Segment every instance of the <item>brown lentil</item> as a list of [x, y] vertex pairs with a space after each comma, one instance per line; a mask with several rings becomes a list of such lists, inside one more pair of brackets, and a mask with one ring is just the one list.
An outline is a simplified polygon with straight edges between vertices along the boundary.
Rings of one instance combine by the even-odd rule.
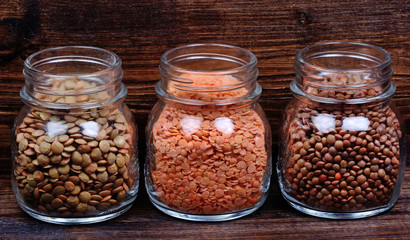
[[[399, 120], [393, 110], [387, 105], [359, 105], [345, 106], [341, 109], [329, 109], [326, 104], [304, 103], [296, 109], [292, 109], [296, 117], [290, 122], [287, 134], [290, 136], [287, 160], [284, 173], [286, 179], [290, 195], [299, 201], [312, 207], [328, 211], [345, 212], [361, 210], [385, 205], [391, 200], [398, 176], [400, 165], [400, 147], [399, 140], [402, 136]], [[343, 125], [346, 119], [354, 117], [361, 118], [364, 122], [368, 121], [368, 127], [359, 131], [346, 129]], [[314, 122], [318, 116], [331, 117], [335, 122], [335, 126], [324, 130], [317, 127]], [[366, 97], [365, 90], [353, 96], [346, 93], [337, 93], [340, 99]], [[320, 96], [334, 96], [334, 92], [316, 90], [311, 93]], [[309, 168], [300, 166], [302, 161], [308, 164]], [[332, 197], [327, 197], [330, 192]]]

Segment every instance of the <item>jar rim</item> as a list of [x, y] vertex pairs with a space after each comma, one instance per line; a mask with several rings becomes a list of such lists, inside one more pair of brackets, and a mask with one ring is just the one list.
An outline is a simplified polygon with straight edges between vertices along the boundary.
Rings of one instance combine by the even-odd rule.
[[386, 96], [385, 93], [393, 94], [391, 78], [393, 74], [393, 70], [391, 66], [391, 56], [387, 51], [380, 47], [365, 43], [343, 41], [327, 42], [315, 44], [304, 48], [297, 53], [294, 68], [296, 77], [290, 87], [293, 92], [297, 87], [301, 91], [310, 96], [316, 95], [322, 97], [319, 99], [330, 98], [327, 101], [333, 98], [341, 98], [337, 100], [346, 101], [349, 99], [357, 99], [351, 102], [370, 101], [373, 96]]
[[[252, 96], [256, 96], [260, 93], [250, 94], [256, 90], [256, 80], [258, 75], [257, 62], [256, 56], [248, 50], [235, 46], [215, 43], [200, 43], [180, 46], [167, 51], [162, 55], [159, 67], [161, 78], [156, 89], [157, 94], [167, 98], [174, 98], [183, 101], [198, 104], [225, 104], [246, 99]], [[214, 96], [209, 98], [203, 96], [210, 94]], [[237, 90], [237, 94], [232, 94]]]
[[[122, 62], [121, 58], [115, 53], [109, 50], [101, 48], [90, 46], [80, 46], [73, 45], [69, 46], [62, 46], [44, 49], [39, 51], [32, 54], [24, 60], [24, 65], [25, 69], [38, 74], [46, 74], [50, 77], [62, 76], [58, 74], [47, 73], [36, 68], [35, 64], [39, 62], [39, 61], [33, 63], [31, 62], [34, 58], [39, 56], [45, 53], [55, 51], [59, 51], [72, 49], [77, 50], [91, 50], [101, 52], [113, 57], [115, 59], [111, 63], [107, 61], [104, 61], [106, 68], [94, 72], [86, 73], [81, 74], [81, 76], [90, 76], [101, 75], [109, 71], [111, 71], [121, 66]], [[78, 55], [78, 56], [89, 57], [90, 59], [95, 58], [93, 59], [103, 60], [100, 58], [85, 55]], [[76, 55], [62, 55], [61, 57], [77, 56]], [[40, 60], [51, 59], [48, 57], [46, 58]]]
[[[362, 72], [373, 71], [376, 69], [384, 68], [389, 65], [390, 65], [392, 60], [390, 55], [387, 51], [380, 47], [371, 44], [359, 42], [347, 41], [333, 41], [331, 42], [324, 42], [311, 45], [304, 48], [299, 51], [296, 55], [296, 61], [308, 67], [314, 68], [318, 71], [338, 72], [342, 69], [339, 68], [325, 67], [314, 64], [310, 62], [302, 55], [306, 53], [317, 48], [319, 49], [325, 47], [340, 46], [344, 45], [352, 47], [363, 47], [375, 50], [382, 54], [384, 57], [382, 61], [373, 66], [360, 68], [343, 69], [343, 71], [348, 72]], [[358, 52], [353, 52], [356, 54]]]
[[[257, 58], [253, 53], [246, 49], [232, 45], [215, 43], [199, 43], [197, 44], [189, 44], [180, 46], [167, 50], [161, 57], [161, 63], [165, 64], [165, 66], [172, 68], [179, 71], [183, 71], [188, 73], [201, 74], [228, 74], [231, 72], [237, 72], [255, 66], [257, 63]], [[175, 65], [171, 63], [170, 59], [168, 59], [169, 55], [180, 50], [188, 48], [193, 48], [196, 47], [211, 47], [226, 48], [231, 49], [238, 50], [247, 55], [250, 59], [244, 65], [234, 68], [230, 69], [218, 70], [197, 70], [182, 68]]]
[[[49, 48], [39, 51], [29, 56], [24, 63], [23, 75], [25, 78], [25, 84], [20, 92], [20, 96], [27, 105], [31, 103], [46, 106], [44, 107], [65, 109], [72, 108], [88, 108], [106, 104], [123, 98], [126, 94], [125, 86], [122, 85], [123, 72], [121, 68], [122, 61], [118, 55], [111, 51], [97, 47], [87, 46], [60, 46], [62, 47]], [[88, 87], [64, 89], [59, 89], [57, 84], [60, 84], [68, 80], [95, 82], [95, 84]], [[56, 99], [69, 97], [70, 99], [66, 101], [57, 102]], [[93, 96], [93, 102], [88, 98]]]

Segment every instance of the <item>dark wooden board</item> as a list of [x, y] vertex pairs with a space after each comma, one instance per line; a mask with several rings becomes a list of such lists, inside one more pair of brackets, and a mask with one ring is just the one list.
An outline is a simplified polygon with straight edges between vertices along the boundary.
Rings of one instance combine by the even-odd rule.
[[384, 214], [360, 220], [326, 220], [302, 214], [291, 208], [280, 195], [277, 183], [273, 184], [266, 202], [257, 212], [240, 219], [218, 223], [202, 223], [179, 220], [168, 216], [156, 209], [149, 201], [144, 188], [140, 189], [139, 196], [130, 210], [118, 218], [101, 223], [81, 226], [63, 226], [44, 223], [32, 218], [18, 207], [10, 187], [10, 181], [6, 179], [0, 179], [0, 238], [19, 239], [55, 239], [59, 238], [70, 239], [99, 239], [103, 238], [158, 239], [266, 239], [358, 239], [362, 238], [371, 239], [409, 239], [410, 209], [410, 171], [406, 171], [406, 183], [402, 189], [401, 196], [393, 208]]
[[25, 238], [49, 238], [86, 239], [107, 237], [142, 238], [266, 239], [278, 238], [293, 239], [341, 239], [368, 238], [383, 239], [410, 238], [410, 199], [410, 181], [408, 172], [400, 200], [392, 210], [379, 216], [357, 221], [331, 221], [305, 216], [288, 207], [278, 192], [277, 186], [273, 188], [266, 204], [256, 213], [238, 220], [222, 223], [192, 223], [173, 219], [157, 212], [149, 202], [143, 188], [131, 211], [114, 220], [88, 226], [64, 227], [42, 223], [29, 217], [18, 208], [10, 188], [9, 175], [11, 166], [10, 155], [10, 131], [15, 117], [23, 104], [19, 97], [19, 92], [24, 83], [22, 72], [24, 59], [31, 54], [45, 48], [66, 45], [87, 45], [105, 48], [115, 52], [123, 59], [124, 80], [129, 92], [126, 102], [135, 115], [139, 127], [140, 143], [140, 160], [144, 157], [145, 140], [144, 131], [148, 114], [156, 100], [154, 87], [159, 78], [158, 67], [160, 56], [168, 49], [182, 44], [212, 42], [230, 44], [250, 49], [257, 57], [263, 94], [260, 101], [268, 116], [273, 132], [273, 148], [276, 153], [281, 111], [291, 97], [288, 85], [294, 76], [293, 68], [294, 56], [301, 48], [318, 42], [348, 40], [371, 43], [384, 48], [392, 55], [394, 71], [393, 79], [398, 87], [394, 99], [407, 125], [410, 126], [410, 0], [374, 0], [309, 1], [289, 0], [266, 1], [250, 0], [204, 0], [200, 1], [188, 0], [120, 1], [98, 0], [42, 0], [1, 0], [0, 5], [0, 238], [20, 239]]

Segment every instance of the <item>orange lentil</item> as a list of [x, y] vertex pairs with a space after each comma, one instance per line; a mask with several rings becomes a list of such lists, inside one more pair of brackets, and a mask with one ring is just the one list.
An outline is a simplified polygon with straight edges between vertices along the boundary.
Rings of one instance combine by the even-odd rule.
[[202, 177], [204, 178], [201, 178], [200, 183], [203, 185], [208, 185], [209, 181], [210, 180], [206, 177]]
[[[191, 213], [208, 214], [222, 213], [251, 207], [257, 203], [262, 195], [261, 185], [265, 171], [268, 156], [265, 147], [265, 131], [263, 122], [257, 113], [248, 105], [241, 107], [230, 108], [225, 106], [216, 106], [208, 105], [195, 108], [184, 105], [166, 104], [152, 128], [152, 146], [156, 148], [156, 152], [152, 155], [155, 167], [150, 173], [159, 200], [170, 207]], [[230, 98], [238, 98], [248, 93], [246, 89], [237, 89], [233, 91], [213, 92], [187, 92], [179, 90], [170, 86], [168, 93], [187, 99], [204, 100], [220, 100]], [[213, 86], [217, 87], [222, 83], [237, 84], [238, 80], [232, 77], [224, 76], [196, 76], [187, 75], [181, 77], [193, 80], [193, 86]]]

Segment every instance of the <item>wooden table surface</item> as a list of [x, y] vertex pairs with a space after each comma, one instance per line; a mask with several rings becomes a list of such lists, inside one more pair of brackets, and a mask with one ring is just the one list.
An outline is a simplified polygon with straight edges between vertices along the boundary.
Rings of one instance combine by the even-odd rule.
[[410, 239], [410, 170], [406, 172], [405, 181], [400, 198], [391, 210], [378, 216], [359, 220], [341, 221], [320, 219], [302, 214], [288, 206], [280, 194], [275, 175], [267, 202], [258, 211], [241, 219], [218, 223], [197, 223], [179, 220], [165, 215], [154, 208], [142, 186], [132, 209], [118, 218], [101, 223], [82, 226], [61, 226], [40, 222], [30, 217], [19, 208], [10, 186], [10, 131], [14, 119], [22, 105], [18, 92], [24, 83], [22, 72], [24, 59], [32, 53], [45, 48], [66, 45], [88, 45], [105, 48], [115, 52], [123, 59], [124, 81], [129, 91], [126, 102], [136, 117], [140, 134], [140, 159], [143, 164], [145, 149], [144, 129], [149, 111], [157, 99], [153, 88], [160, 77], [157, 68], [160, 57], [167, 49], [189, 43], [215, 42], [236, 45], [250, 50], [258, 57], [259, 81], [264, 90], [260, 102], [268, 115], [273, 132], [274, 159], [277, 154], [277, 138], [281, 111], [290, 98], [289, 84], [294, 76], [293, 68], [294, 56], [301, 48], [318, 42], [347, 40], [371, 43], [384, 48], [392, 55], [394, 71], [393, 79], [398, 87], [394, 99], [408, 127], [410, 124], [410, 0], [383, 1], [351, 0], [330, 1], [316, 0], [309, 1], [289, 0], [266, 1], [252, 0], [172, 0], [131, 1], [81, 0], [64, 1], [60, 0], [1, 0], [0, 5], [0, 239], [94, 239], [109, 238], [158, 239], [355, 239], [359, 238], [378, 239]]

